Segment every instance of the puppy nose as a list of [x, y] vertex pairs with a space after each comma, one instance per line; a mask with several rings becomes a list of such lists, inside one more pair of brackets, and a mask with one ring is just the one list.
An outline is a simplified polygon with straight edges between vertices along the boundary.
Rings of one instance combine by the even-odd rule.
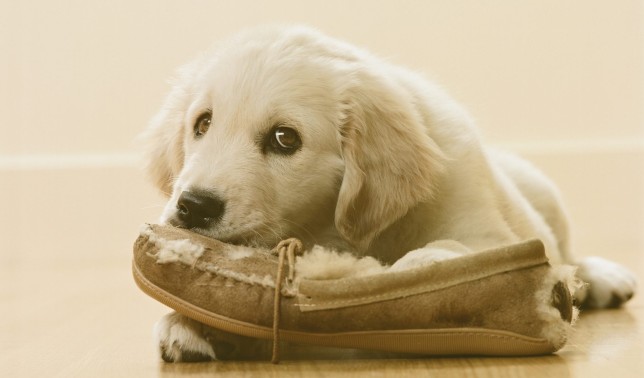
[[182, 227], [189, 228], [201, 228], [206, 226], [210, 223], [219, 220], [223, 214], [225, 206], [225, 202], [214, 194], [188, 191], [183, 191], [180, 196], [177, 202], [177, 215]]

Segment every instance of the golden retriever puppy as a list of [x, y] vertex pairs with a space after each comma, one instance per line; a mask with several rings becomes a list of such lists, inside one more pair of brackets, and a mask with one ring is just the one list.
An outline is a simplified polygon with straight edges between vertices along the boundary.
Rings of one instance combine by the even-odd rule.
[[[440, 89], [417, 74], [383, 61], [362, 50], [304, 27], [263, 27], [241, 33], [181, 68], [165, 103], [145, 134], [148, 171], [158, 186], [169, 198], [160, 221], [232, 243], [271, 248], [286, 237], [297, 237], [307, 245], [352, 252], [357, 256], [372, 256], [399, 269], [536, 237], [543, 241], [551, 261], [578, 265], [580, 278], [590, 284], [577, 298], [591, 307], [618, 306], [634, 295], [635, 277], [623, 267], [599, 257], [576, 261], [570, 256], [566, 215], [554, 185], [526, 161], [484, 147], [469, 115]], [[216, 359], [217, 344], [214, 330], [173, 313], [156, 325], [165, 361]]]

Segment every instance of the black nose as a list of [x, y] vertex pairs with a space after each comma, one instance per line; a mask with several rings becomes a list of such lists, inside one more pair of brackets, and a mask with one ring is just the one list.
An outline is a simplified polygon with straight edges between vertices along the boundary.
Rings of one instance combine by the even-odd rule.
[[189, 229], [194, 228], [203, 228], [221, 219], [225, 208], [225, 202], [221, 199], [213, 194], [209, 193], [190, 191], [183, 191], [180, 196], [177, 202], [177, 215], [179, 222], [177, 226], [184, 227]]

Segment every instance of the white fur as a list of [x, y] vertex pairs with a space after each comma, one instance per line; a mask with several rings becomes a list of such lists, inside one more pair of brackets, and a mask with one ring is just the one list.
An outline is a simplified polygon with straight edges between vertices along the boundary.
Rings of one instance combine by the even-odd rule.
[[387, 271], [399, 271], [432, 264], [439, 261], [461, 256], [472, 251], [460, 243], [453, 240], [439, 240], [428, 244], [422, 248], [409, 252], [395, 262]]
[[359, 258], [347, 252], [341, 253], [325, 249], [316, 245], [313, 249], [297, 259], [295, 267], [299, 278], [314, 279], [333, 279], [364, 276], [386, 272], [387, 267], [382, 265], [375, 258], [368, 256]]
[[578, 276], [585, 282], [589, 283], [584, 294], [588, 296], [588, 306], [595, 308], [601, 308], [613, 305], [615, 300], [619, 303], [627, 301], [633, 294], [633, 290], [637, 285], [637, 279], [634, 274], [624, 267], [616, 263], [600, 257], [587, 257], [579, 262]]
[[206, 326], [176, 313], [172, 313], [163, 317], [155, 326], [154, 332], [157, 337], [157, 341], [161, 348], [165, 353], [165, 357], [170, 360], [178, 362], [185, 360], [184, 353], [189, 350], [192, 354], [198, 353], [206, 359], [216, 359], [215, 351], [210, 343], [204, 338], [201, 329]]
[[[298, 237], [309, 247], [316, 244], [335, 250], [350, 251], [358, 256], [370, 256], [390, 265], [410, 251], [414, 251], [395, 269], [463, 254], [463, 250], [432, 246], [438, 240], [453, 240], [466, 250], [476, 251], [533, 238], [542, 239], [552, 262], [571, 263], [566, 216], [554, 185], [530, 164], [514, 156], [484, 148], [470, 116], [443, 91], [419, 75], [383, 61], [366, 52], [303, 27], [266, 27], [245, 31], [182, 68], [165, 103], [146, 133], [149, 174], [169, 198], [161, 220], [170, 222], [176, 215], [177, 200], [182, 191], [200, 190], [215, 194], [227, 203], [221, 220], [198, 232], [224, 241], [270, 248], [283, 238]], [[604, 297], [613, 293], [624, 299], [632, 294], [636, 285], [624, 268], [598, 261], [581, 266], [597, 300], [590, 304], [605, 305]], [[289, 157], [263, 152], [261, 141], [276, 123], [296, 129], [302, 140], [302, 148]], [[210, 129], [199, 139], [193, 138], [194, 121], [209, 108], [213, 113]]]

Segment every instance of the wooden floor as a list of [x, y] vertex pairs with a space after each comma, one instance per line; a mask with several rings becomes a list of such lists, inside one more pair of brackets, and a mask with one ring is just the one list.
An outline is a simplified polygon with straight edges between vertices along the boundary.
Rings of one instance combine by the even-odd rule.
[[644, 371], [644, 308], [641, 297], [636, 297], [625, 309], [584, 313], [568, 345], [556, 355], [530, 358], [449, 358], [393, 359], [372, 355], [356, 355], [344, 351], [307, 349], [289, 357], [278, 366], [265, 362], [182, 364], [167, 364], [160, 361], [153, 340], [151, 328], [154, 321], [168, 310], [139, 292], [130, 277], [128, 261], [116, 261], [99, 264], [77, 264], [61, 263], [2, 266], [0, 270], [0, 297], [2, 308], [0, 327], [0, 377], [87, 377], [210, 376], [214, 373], [236, 375], [259, 373], [278, 376], [307, 374], [325, 376], [341, 375], [349, 372], [357, 376], [396, 376], [401, 377], [432, 374], [460, 377], [517, 377], [542, 375], [552, 377], [597, 376], [634, 377]]
[[[130, 268], [131, 249], [140, 219], [117, 216], [136, 206], [144, 206], [152, 214], [158, 213], [159, 203], [150, 203], [148, 192], [133, 197], [123, 189], [102, 182], [103, 173], [83, 178], [83, 184], [73, 182], [72, 189], [57, 188], [55, 182], [68, 182], [73, 178], [41, 174], [30, 176], [4, 176], [24, 188], [42, 188], [48, 182], [57, 200], [26, 195], [17, 188], [14, 193], [1, 192], [3, 198], [13, 198], [4, 207], [0, 235], [3, 246], [0, 257], [0, 377], [171, 377], [176, 376], [209, 377], [215, 374], [235, 376], [334, 376], [338, 375], [414, 377], [420, 376], [489, 377], [637, 377], [644, 373], [644, 301], [642, 295], [637, 296], [624, 309], [583, 313], [567, 346], [555, 355], [530, 358], [394, 358], [335, 350], [307, 348], [288, 352], [280, 366], [265, 362], [224, 362], [193, 364], [166, 364], [160, 360], [153, 340], [152, 325], [168, 309], [138, 291], [131, 277]], [[625, 251], [610, 257], [630, 265], [640, 277], [644, 277], [641, 255], [644, 251]], [[96, 214], [95, 198], [115, 198], [104, 214]], [[136, 182], [138, 173], [132, 173], [132, 177], [121, 177], [122, 181]], [[7, 214], [18, 214], [14, 219]]]

